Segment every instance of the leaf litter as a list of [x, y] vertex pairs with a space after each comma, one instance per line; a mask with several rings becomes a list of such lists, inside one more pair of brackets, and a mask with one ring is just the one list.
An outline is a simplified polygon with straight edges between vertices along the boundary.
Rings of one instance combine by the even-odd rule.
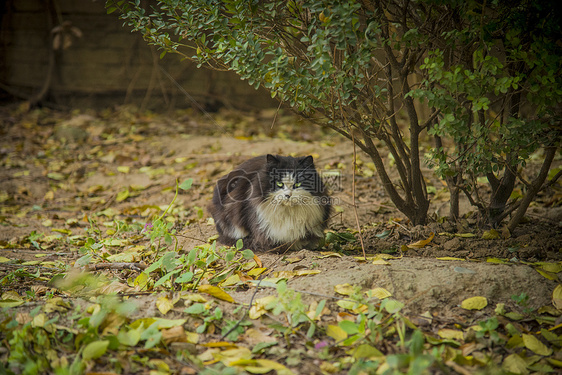
[[[216, 178], [253, 153], [315, 154], [318, 167], [341, 171], [343, 184], [350, 184], [351, 148], [329, 132], [294, 121], [290, 115], [278, 116], [277, 130], [284, 140], [274, 140], [268, 116], [224, 111], [214, 117], [220, 127], [206, 123], [188, 110], [167, 117], [124, 107], [95, 114], [64, 113], [42, 109], [25, 113], [17, 108], [3, 109], [1, 156], [0, 210], [1, 364], [3, 371], [17, 373], [67, 372], [238, 373], [308, 374], [313, 373], [470, 373], [477, 371], [513, 373], [555, 373], [562, 368], [561, 274], [560, 231], [549, 221], [532, 220], [509, 237], [503, 230], [479, 230], [469, 215], [455, 226], [438, 220], [424, 228], [410, 227], [389, 205], [369, 163], [363, 163], [357, 174], [358, 209], [369, 254], [368, 259], [359, 257], [348, 188], [335, 195], [339, 202], [323, 252], [305, 250], [287, 255], [253, 253], [240, 243], [229, 249], [213, 243], [214, 229], [204, 209]], [[560, 206], [559, 190], [539, 197], [535, 209]], [[233, 132], [234, 138], [221, 133], [221, 128]], [[318, 143], [298, 139], [319, 139]]]

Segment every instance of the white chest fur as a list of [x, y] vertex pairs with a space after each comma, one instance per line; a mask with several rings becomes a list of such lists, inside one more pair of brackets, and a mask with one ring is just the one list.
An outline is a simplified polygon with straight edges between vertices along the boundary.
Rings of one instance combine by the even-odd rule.
[[281, 204], [275, 194], [257, 206], [257, 217], [260, 230], [270, 239], [276, 242], [283, 243], [287, 243], [300, 240], [312, 234], [317, 237], [323, 237], [322, 223], [324, 214], [324, 210], [321, 205], [314, 201], [314, 198], [307, 193], [308, 197], [293, 197], [293, 199], [300, 199], [293, 204]]

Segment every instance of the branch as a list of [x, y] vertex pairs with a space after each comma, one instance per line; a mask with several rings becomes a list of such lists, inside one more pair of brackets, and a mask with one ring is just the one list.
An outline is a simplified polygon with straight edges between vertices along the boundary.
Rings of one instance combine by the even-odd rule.
[[[511, 231], [517, 226], [523, 217], [531, 202], [539, 191], [540, 191], [545, 179], [548, 175], [552, 162], [556, 153], [557, 147], [547, 147], [545, 151], [545, 159], [542, 165], [539, 173], [532, 183], [514, 215], [508, 223], [508, 229]], [[560, 175], [559, 171], [556, 176]]]

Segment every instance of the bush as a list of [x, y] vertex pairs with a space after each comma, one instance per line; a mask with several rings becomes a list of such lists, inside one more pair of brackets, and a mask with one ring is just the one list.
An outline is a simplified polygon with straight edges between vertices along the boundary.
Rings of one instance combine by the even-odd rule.
[[[386, 192], [397, 208], [416, 225], [427, 222], [429, 201], [421, 168], [423, 153], [419, 144], [421, 135], [430, 134], [436, 142], [427, 160], [447, 182], [451, 193], [451, 218], [458, 218], [458, 193], [463, 191], [491, 224], [496, 225], [516, 206], [506, 204], [518, 179], [526, 183], [527, 192], [519, 206], [523, 213], [544, 182], [560, 142], [561, 60], [560, 30], [561, 18], [554, 0], [534, 4], [524, 1], [512, 1], [507, 8], [502, 2], [452, 1], [301, 1], [194, 1], [163, 0], [148, 12], [135, 1], [107, 0], [108, 12], [119, 10], [122, 18], [149, 42], [163, 48], [163, 53], [174, 52], [211, 68], [232, 70], [255, 87], [263, 86], [281, 101], [288, 104], [311, 121], [331, 128], [352, 141], [372, 159]], [[521, 172], [530, 155], [538, 149], [544, 149], [544, 161], [539, 174], [528, 183]], [[492, 190], [489, 199], [482, 196], [475, 181], [485, 175]], [[395, 182], [389, 175], [388, 168], [396, 168], [399, 178]], [[385, 164], [383, 160], [388, 153], [395, 165]], [[514, 214], [510, 225], [520, 220]]]

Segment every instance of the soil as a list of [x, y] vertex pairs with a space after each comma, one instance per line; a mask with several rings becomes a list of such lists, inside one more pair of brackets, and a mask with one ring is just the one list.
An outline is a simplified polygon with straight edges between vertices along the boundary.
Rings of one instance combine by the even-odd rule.
[[[536, 271], [536, 262], [562, 262], [562, 190], [559, 184], [540, 194], [528, 213], [527, 220], [512, 233], [498, 229], [497, 239], [482, 239], [488, 228], [478, 226], [478, 218], [466, 201], [462, 202], [462, 219], [455, 224], [440, 219], [447, 214], [447, 193], [442, 182], [434, 178], [427, 184], [435, 187], [430, 224], [416, 228], [393, 207], [366, 156], [358, 152], [359, 169], [356, 176], [356, 212], [353, 208], [352, 184], [353, 146], [339, 136], [301, 122], [290, 116], [277, 115], [272, 111], [241, 114], [228, 112], [213, 114], [211, 121], [188, 111], [171, 115], [139, 114], [127, 108], [92, 114], [61, 113], [44, 110], [28, 113], [5, 107], [1, 112], [0, 161], [0, 209], [0, 257], [33, 262], [38, 254], [49, 254], [41, 260], [57, 260], [71, 263], [80, 256], [76, 247], [36, 249], [26, 240], [33, 231], [52, 235], [54, 229], [65, 229], [82, 236], [89, 225], [86, 216], [102, 222], [115, 219], [146, 223], [153, 206], [166, 207], [174, 198], [175, 181], [193, 177], [193, 187], [186, 193], [179, 194], [175, 203], [182, 221], [175, 224], [180, 240], [180, 251], [188, 251], [217, 233], [205, 209], [211, 198], [214, 181], [242, 161], [252, 156], [267, 153], [313, 155], [318, 169], [336, 169], [341, 172], [340, 189], [333, 194], [337, 208], [329, 229], [335, 232], [350, 230], [357, 234], [356, 217], [361, 225], [364, 247], [368, 257], [380, 254], [392, 255], [385, 265], [362, 260], [360, 241], [318, 251], [304, 250], [287, 254], [259, 253], [263, 266], [274, 272], [288, 270], [319, 270], [318, 274], [290, 279], [288, 286], [303, 293], [304, 298], [335, 297], [334, 285], [348, 283], [366, 289], [382, 286], [407, 305], [405, 311], [414, 317], [427, 312], [441, 319], [470, 320], [492, 313], [497, 303], [513, 304], [512, 296], [527, 293], [533, 308], [549, 305], [553, 290], [559, 282], [560, 273], [550, 280]], [[459, 307], [462, 300], [474, 296], [485, 296], [489, 306], [478, 312], [470, 312]], [[231, 292], [236, 301], [243, 302], [269, 294], [266, 289], [254, 297], [252, 289]], [[425, 246], [415, 250], [404, 246], [430, 237], [433, 232], [435, 238]], [[130, 196], [122, 201], [117, 194], [128, 188]], [[154, 309], [153, 300], [145, 298], [146, 306]], [[198, 217], [199, 208], [203, 208], [203, 218]], [[10, 269], [0, 268], [1, 275]]]

